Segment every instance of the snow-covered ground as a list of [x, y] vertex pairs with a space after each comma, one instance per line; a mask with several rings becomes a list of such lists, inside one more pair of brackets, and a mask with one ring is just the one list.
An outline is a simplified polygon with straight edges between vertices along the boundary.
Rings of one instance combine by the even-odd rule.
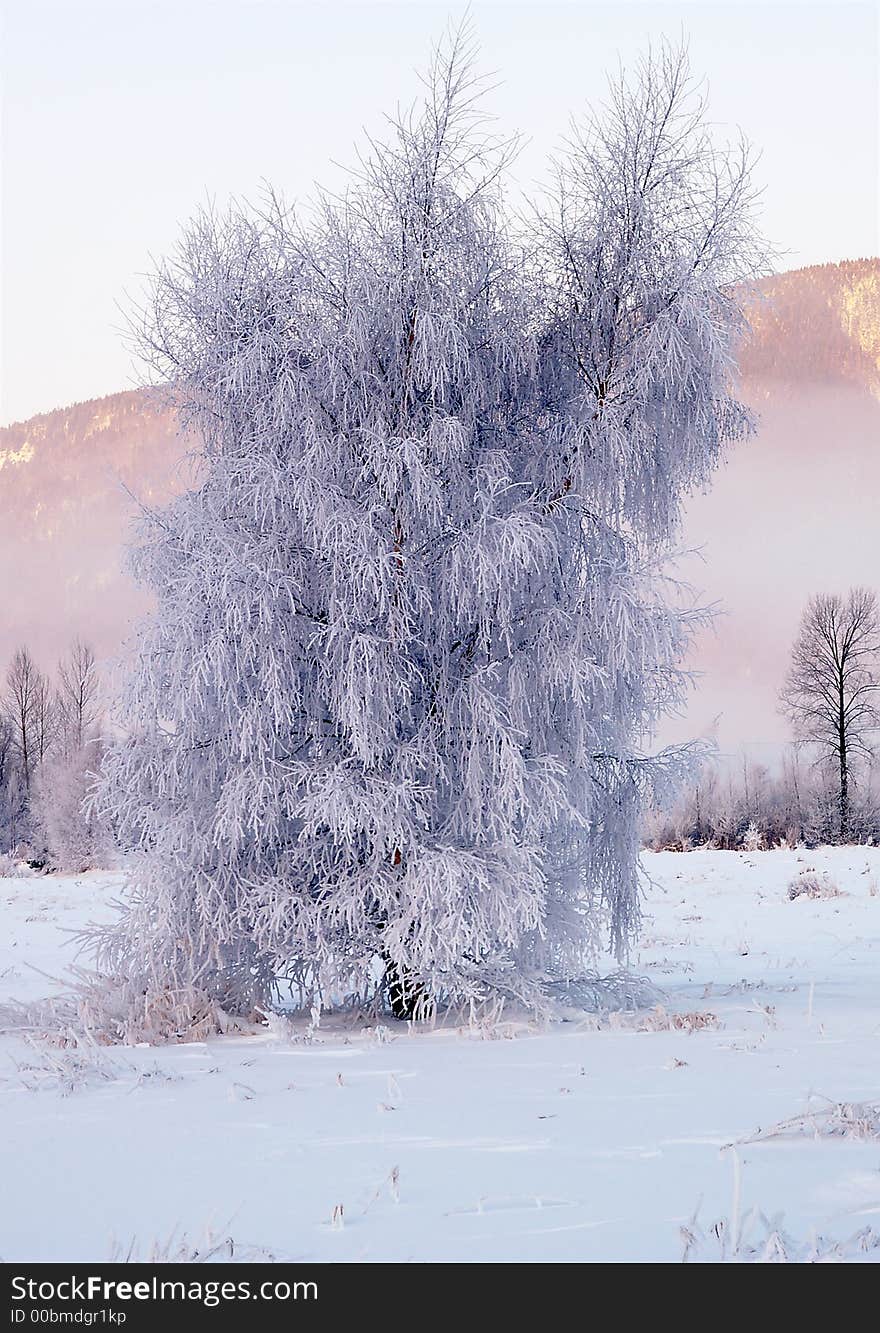
[[[874, 1259], [880, 1252], [850, 1239], [868, 1226], [880, 1232], [880, 1122], [870, 1118], [880, 1099], [880, 848], [807, 851], [646, 853], [643, 862], [655, 882], [646, 899], [644, 936], [632, 966], [665, 991], [664, 1010], [601, 1024], [589, 1017], [536, 1031], [514, 1022], [481, 1032], [328, 1026], [310, 1038], [270, 1031], [175, 1047], [102, 1049], [91, 1055], [28, 1046], [18, 1034], [0, 1035], [0, 1258], [6, 1261], [101, 1260], [133, 1244], [141, 1256], [175, 1238], [233, 1237], [237, 1254], [329, 1261], [680, 1261], [685, 1247], [682, 1228], [695, 1234], [690, 1257], [717, 1261], [723, 1252], [712, 1225], [726, 1218], [726, 1246], [738, 1235], [742, 1255], [768, 1235], [757, 1209], [789, 1236], [789, 1251], [808, 1256], [813, 1233], [845, 1243], [848, 1257]], [[120, 878], [94, 873], [80, 878], [0, 879], [0, 1000], [45, 996], [70, 953], [66, 931], [107, 914]], [[835, 883], [842, 896], [788, 899], [787, 883], [812, 867]]]

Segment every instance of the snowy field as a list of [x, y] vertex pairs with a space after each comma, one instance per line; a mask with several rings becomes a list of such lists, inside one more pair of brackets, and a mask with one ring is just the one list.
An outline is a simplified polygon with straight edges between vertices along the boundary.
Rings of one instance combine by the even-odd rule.
[[[768, 1228], [782, 1232], [788, 1255], [806, 1259], [838, 1242], [848, 1259], [880, 1259], [872, 1240], [880, 1220], [880, 848], [813, 851], [646, 853], [643, 861], [655, 884], [647, 895], [643, 940], [632, 967], [663, 990], [662, 1009], [600, 1022], [590, 1016], [536, 1031], [514, 1020], [480, 1032], [325, 1026], [316, 1034], [260, 1031], [192, 1045], [66, 1052], [8, 1033], [0, 1038], [0, 1256], [9, 1261], [103, 1260], [133, 1248], [140, 1257], [212, 1236], [238, 1257], [333, 1261], [681, 1261], [765, 1252]], [[0, 1001], [45, 996], [70, 955], [68, 931], [106, 915], [120, 878], [94, 873], [80, 878], [0, 879]], [[815, 868], [823, 897], [789, 899], [787, 885]]]

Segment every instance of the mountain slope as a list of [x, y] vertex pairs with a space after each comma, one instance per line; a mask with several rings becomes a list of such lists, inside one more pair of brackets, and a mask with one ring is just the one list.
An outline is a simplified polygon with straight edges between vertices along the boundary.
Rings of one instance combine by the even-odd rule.
[[143, 610], [147, 602], [124, 572], [124, 548], [130, 524], [138, 512], [133, 496], [146, 505], [160, 504], [182, 485], [185, 472], [180, 463], [185, 450], [172, 417], [142, 392], [128, 392], [70, 406], [0, 431], [0, 587], [3, 591], [3, 614], [0, 620], [0, 671], [18, 643], [27, 643], [47, 668], [77, 632], [93, 642], [100, 654], [114, 654], [132, 618]]
[[876, 516], [880, 489], [880, 259], [819, 266], [782, 275], [764, 282], [761, 302], [752, 311], [753, 335], [741, 354], [744, 396], [760, 418], [757, 436], [732, 451], [716, 475], [710, 493], [692, 497], [686, 509], [685, 544], [702, 549], [702, 559], [685, 561], [685, 574], [724, 610], [695, 648], [691, 665], [702, 673], [685, 719], [668, 727], [669, 737], [714, 733], [725, 751], [752, 742], [756, 758], [771, 758], [789, 729], [777, 710], [776, 697], [803, 607], [810, 594], [864, 584], [880, 589], [880, 525]]

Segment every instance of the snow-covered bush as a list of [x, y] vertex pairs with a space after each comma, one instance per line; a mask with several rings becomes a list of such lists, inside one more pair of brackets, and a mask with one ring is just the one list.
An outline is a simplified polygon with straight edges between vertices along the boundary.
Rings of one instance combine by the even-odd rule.
[[761, 850], [766, 846], [763, 834], [754, 821], [750, 821], [742, 837], [742, 846], [744, 850], [751, 852]]
[[35, 778], [31, 800], [32, 837], [41, 850], [41, 856], [52, 870], [77, 873], [107, 865], [111, 852], [111, 843], [106, 822], [88, 801], [101, 764], [102, 744], [96, 739], [70, 752], [56, 754], [44, 761]]
[[842, 897], [843, 893], [827, 873], [820, 875], [811, 870], [806, 870], [794, 877], [787, 886], [787, 892], [790, 902], [800, 897], [804, 897], [816, 900]]
[[158, 275], [142, 338], [160, 382], [171, 383], [183, 423], [202, 439], [201, 484], [144, 524], [134, 566], [158, 604], [140, 639], [121, 718], [125, 733], [107, 755], [102, 801], [133, 864], [128, 915], [98, 941], [101, 966], [130, 983], [136, 1004], [154, 1012], [153, 996], [199, 993], [231, 1013], [266, 1004], [280, 975], [309, 1003], [372, 989], [379, 958], [398, 1017], [447, 1001], [473, 1004], [503, 993], [541, 1004], [545, 979], [579, 974], [604, 935], [622, 953], [638, 922], [638, 816], [642, 803], [680, 774], [688, 754], [643, 752], [653, 725], [686, 684], [678, 665], [693, 622], [662, 572], [684, 491], [707, 480], [725, 443], [750, 427], [730, 387], [741, 317], [730, 291], [755, 265], [746, 159], [713, 151], [691, 98], [684, 58], [667, 52], [615, 87], [609, 115], [587, 123], [561, 160], [557, 196], [535, 231], [519, 235], [501, 204], [509, 147], [490, 135], [465, 50], [458, 41], [434, 64], [424, 104], [395, 123], [389, 143], [373, 143], [341, 199], [326, 197], [306, 223], [275, 199], [263, 210], [200, 215]]
[[0, 852], [0, 879], [7, 878], [22, 878], [31, 877], [33, 872], [26, 862], [12, 853]]
[[30, 1092], [45, 1090], [59, 1092], [63, 1096], [68, 1096], [96, 1083], [117, 1079], [123, 1071], [123, 1067], [114, 1062], [100, 1046], [85, 1043], [62, 1047], [41, 1045], [31, 1036], [24, 1038], [32, 1053], [27, 1059], [15, 1062], [22, 1087]]

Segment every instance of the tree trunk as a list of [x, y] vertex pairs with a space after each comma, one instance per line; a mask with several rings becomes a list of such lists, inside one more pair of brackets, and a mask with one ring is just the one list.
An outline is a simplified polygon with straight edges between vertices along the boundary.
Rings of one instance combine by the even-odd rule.
[[841, 666], [838, 675], [838, 740], [840, 799], [840, 842], [846, 843], [848, 836], [849, 813], [848, 770], [848, 744], [844, 672]]
[[842, 844], [847, 841], [849, 832], [849, 803], [847, 755], [845, 739], [841, 737], [840, 758], [840, 836]]
[[418, 983], [414, 982], [410, 970], [401, 967], [386, 955], [385, 960], [385, 976], [391, 1010], [394, 1017], [401, 1021], [413, 1020], [417, 1018], [420, 1005], [424, 998], [424, 991]]

